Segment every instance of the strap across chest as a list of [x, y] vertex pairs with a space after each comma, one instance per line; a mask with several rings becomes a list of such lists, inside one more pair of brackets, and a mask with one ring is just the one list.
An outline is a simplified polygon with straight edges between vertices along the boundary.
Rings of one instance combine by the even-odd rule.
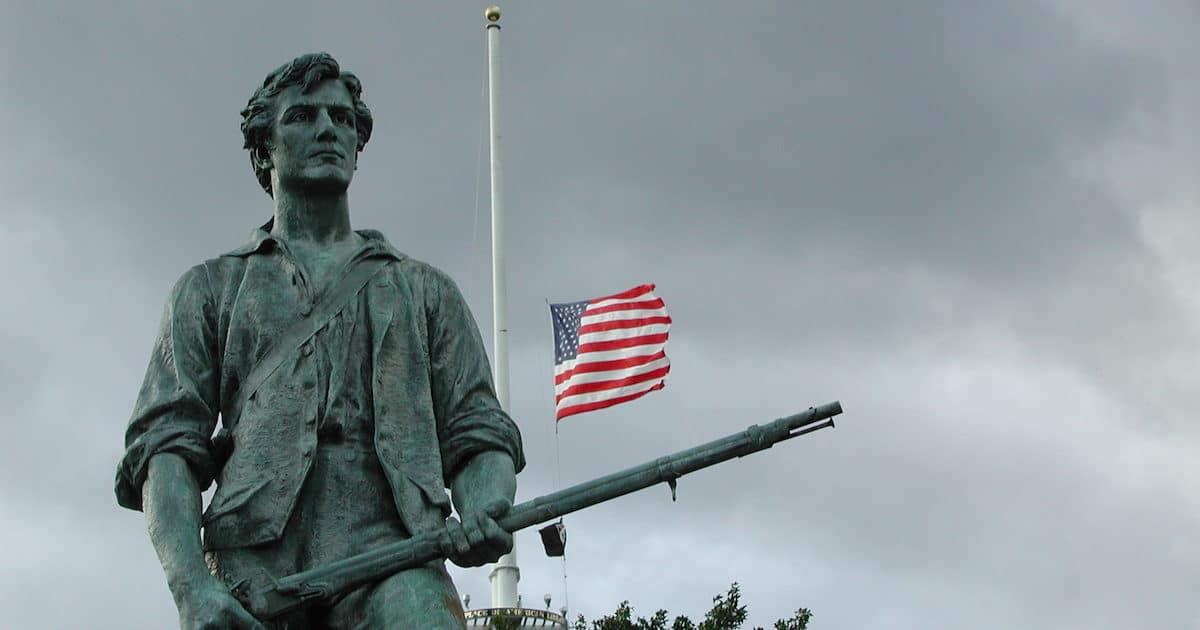
[[229, 416], [225, 425], [231, 428], [236, 425], [246, 404], [256, 392], [290, 355], [308, 341], [343, 309], [390, 260], [387, 256], [376, 256], [359, 260], [344, 278], [316, 304], [308, 315], [303, 317], [281, 334], [264, 357], [253, 367], [242, 381], [233, 403], [229, 406]]

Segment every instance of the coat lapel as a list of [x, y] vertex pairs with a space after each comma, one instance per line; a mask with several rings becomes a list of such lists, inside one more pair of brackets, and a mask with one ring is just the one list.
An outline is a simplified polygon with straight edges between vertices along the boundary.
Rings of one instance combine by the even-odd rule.
[[379, 355], [385, 338], [388, 333], [396, 309], [396, 287], [388, 280], [386, 269], [367, 284], [370, 324], [373, 340], [372, 364], [377, 368], [379, 364]]

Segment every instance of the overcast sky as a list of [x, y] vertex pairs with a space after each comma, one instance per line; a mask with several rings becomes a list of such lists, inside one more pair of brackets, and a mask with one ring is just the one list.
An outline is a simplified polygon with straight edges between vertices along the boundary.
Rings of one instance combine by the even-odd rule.
[[[522, 500], [835, 399], [846, 408], [837, 427], [681, 479], [677, 503], [660, 487], [570, 516], [567, 564], [544, 557], [534, 532], [518, 535], [523, 601], [598, 617], [627, 598], [642, 615], [661, 608], [698, 617], [734, 581], [741, 583], [752, 623], [764, 626], [802, 606], [814, 610], [813, 628], [1193, 628], [1200, 624], [1200, 429], [1194, 421], [1200, 397], [1200, 123], [1200, 10], [1190, 0], [1010, 2], [512, 2], [504, 6], [502, 107], [508, 219], [512, 397], [529, 461], [517, 495]], [[118, 508], [111, 491], [114, 468], [166, 295], [183, 270], [240, 244], [272, 212], [241, 147], [238, 112], [269, 70], [301, 53], [325, 49], [361, 78], [376, 124], [351, 190], [352, 222], [382, 230], [398, 249], [442, 268], [458, 280], [490, 345], [491, 311], [485, 132], [483, 3], [90, 3], [8, 0], [0, 26], [0, 291], [0, 415], [0, 626], [16, 628], [167, 628], [177, 617], [140, 514]], [[629, 405], [570, 418], [553, 430], [551, 331], [546, 303], [610, 294], [642, 282], [655, 282], [673, 317], [668, 387]], [[451, 570], [476, 607], [488, 603], [487, 570]]]

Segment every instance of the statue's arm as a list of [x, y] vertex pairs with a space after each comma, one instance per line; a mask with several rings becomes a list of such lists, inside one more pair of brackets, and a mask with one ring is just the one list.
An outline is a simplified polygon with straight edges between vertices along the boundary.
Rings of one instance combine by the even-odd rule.
[[511, 457], [506, 453], [499, 451], [483, 451], [471, 458], [458, 472], [451, 482], [451, 486], [455, 508], [461, 514], [483, 511], [492, 503], [497, 500], [505, 501], [511, 505], [515, 497], [516, 485], [516, 475]]
[[478, 328], [459, 290], [451, 280], [439, 272], [431, 278], [434, 284], [428, 294], [434, 297], [427, 305], [430, 337], [431, 382], [443, 472], [462, 526], [456, 526], [452, 520], [447, 530], [446, 551], [454, 562], [462, 566], [475, 566], [494, 561], [512, 548], [512, 536], [494, 522], [511, 508], [516, 488], [516, 474], [524, 465], [520, 431], [497, 400], [486, 353]]
[[117, 467], [115, 490], [119, 505], [145, 512], [149, 535], [163, 567], [184, 628], [262, 628], [207, 569], [200, 538], [201, 520], [201, 489], [211, 483], [218, 467], [212, 453], [211, 436], [216, 424], [219, 405], [218, 383], [220, 370], [216, 337], [215, 310], [205, 268], [198, 265], [183, 275], [168, 298], [148, 368], [126, 434], [126, 451]]
[[205, 562], [200, 536], [201, 516], [201, 491], [186, 461], [174, 453], [165, 452], [152, 456], [148, 473], [142, 488], [142, 503], [147, 521], [149, 536], [166, 575], [168, 586], [178, 609], [182, 628], [217, 628], [264, 629], [240, 604], [220, 581], [210, 573]]
[[516, 484], [515, 471], [511, 457], [502, 451], [483, 451], [475, 455], [462, 466], [450, 483], [454, 505], [461, 518], [461, 527], [448, 527], [447, 536], [452, 560], [461, 566], [476, 566], [494, 561], [512, 549], [513, 540], [511, 533], [503, 531], [495, 521], [509, 511], [515, 498]]
[[207, 568], [200, 538], [201, 518], [201, 492], [185, 460], [174, 453], [160, 453], [150, 460], [148, 477], [143, 485], [143, 505], [150, 539], [165, 572], [169, 588], [178, 606], [189, 592], [220, 584]]
[[479, 454], [495, 451], [507, 455], [514, 475], [525, 466], [520, 430], [497, 400], [485, 347], [475, 321], [464, 299], [453, 281], [439, 272], [434, 272], [427, 295], [431, 389], [443, 470], [443, 478], [449, 483]]
[[220, 404], [219, 383], [221, 366], [217, 347], [216, 310], [205, 266], [197, 266], [188, 271], [176, 284], [165, 306], [160, 326], [143, 382], [125, 434], [125, 453], [118, 464], [115, 485], [116, 499], [121, 506], [136, 510], [142, 510], [143, 488], [151, 460], [161, 453], [173, 453], [185, 460], [201, 489], [206, 488], [213, 480], [219, 465], [213, 456], [211, 438], [216, 425]]

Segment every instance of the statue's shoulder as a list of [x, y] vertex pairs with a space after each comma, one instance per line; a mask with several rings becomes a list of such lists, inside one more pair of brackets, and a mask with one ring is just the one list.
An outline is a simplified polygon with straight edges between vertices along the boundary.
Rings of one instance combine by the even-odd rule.
[[207, 259], [188, 270], [183, 277], [196, 284], [202, 278], [211, 299], [218, 303], [229, 302], [241, 286], [246, 272], [249, 257], [261, 247], [261, 242], [244, 244], [235, 249]]
[[392, 256], [393, 260], [389, 266], [392, 272], [397, 279], [419, 289], [428, 288], [440, 290], [445, 287], [454, 284], [450, 276], [430, 263], [412, 257], [394, 248], [382, 233], [376, 230], [365, 229], [356, 231], [375, 243], [382, 249]]
[[195, 267], [202, 269], [214, 294], [224, 294], [226, 289], [231, 287], [235, 288], [240, 285], [245, 273], [247, 262], [245, 257], [225, 254], [208, 259]]
[[425, 283], [433, 283], [442, 284], [446, 282], [452, 282], [448, 274], [444, 272], [430, 263], [418, 259], [410, 258], [406, 258], [395, 261], [392, 266], [399, 272], [408, 276], [415, 280]]
[[458, 288], [453, 279], [445, 272], [432, 264], [421, 260], [410, 258], [394, 261], [391, 266], [397, 279], [407, 285], [414, 291], [425, 296], [427, 300], [439, 300], [448, 292], [457, 292]]
[[211, 294], [211, 284], [209, 274], [205, 264], [201, 263], [193, 266], [185, 271], [176, 281], [171, 291], [170, 301], [177, 304], [182, 301], [193, 302], [204, 302]]
[[203, 268], [215, 293], [220, 294], [226, 293], [229, 288], [237, 288], [242, 282], [250, 259], [256, 255], [266, 250], [273, 239], [269, 233], [270, 222], [251, 231], [248, 239], [233, 249], [206, 260], [198, 266]]

